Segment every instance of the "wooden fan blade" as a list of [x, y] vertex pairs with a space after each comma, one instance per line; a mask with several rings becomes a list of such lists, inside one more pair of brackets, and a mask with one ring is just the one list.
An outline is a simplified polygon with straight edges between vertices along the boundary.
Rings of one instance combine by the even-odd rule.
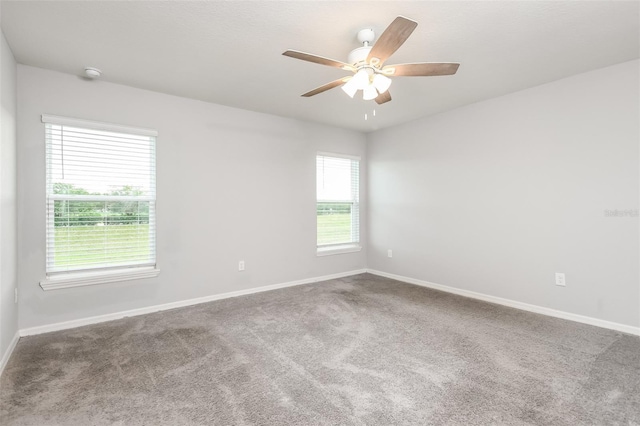
[[391, 96], [388, 90], [378, 95], [375, 99], [376, 103], [379, 104], [383, 104], [387, 102], [392, 100]]
[[282, 55], [319, 64], [334, 67], [341, 68], [341, 69], [355, 72], [356, 70], [354, 66], [339, 61], [303, 52], [292, 50], [287, 50]]
[[431, 76], [452, 75], [456, 73], [460, 64], [458, 63], [428, 63], [413, 63], [384, 66], [381, 71], [384, 75], [391, 76]]
[[367, 58], [367, 62], [371, 63], [372, 59], [377, 58], [377, 62], [372, 65], [382, 65], [406, 40], [411, 34], [417, 26], [417, 22], [401, 16], [398, 16], [384, 31], [374, 45]]
[[351, 77], [345, 77], [340, 79], [339, 79], [326, 84], [301, 95], [303, 97], [310, 97], [315, 95], [326, 91], [341, 85], [347, 82]]

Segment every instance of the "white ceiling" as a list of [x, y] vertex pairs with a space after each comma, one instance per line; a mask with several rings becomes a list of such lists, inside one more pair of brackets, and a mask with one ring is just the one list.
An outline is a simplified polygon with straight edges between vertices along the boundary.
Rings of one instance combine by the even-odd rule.
[[[206, 2], [156, 1], [152, 2], [76, 1], [1, 1], [2, 29], [19, 63], [80, 75], [86, 65], [103, 69], [103, 80], [240, 108], [323, 123], [368, 132], [601, 67], [635, 59], [640, 56], [639, 1], [611, 1], [517, 1], [361, 2], [303, 1], [281, 2], [262, 1]], [[399, 14], [418, 21], [418, 27], [405, 44], [391, 57], [387, 64], [411, 62], [461, 62], [457, 75], [441, 77], [396, 77], [391, 87], [392, 102], [379, 106], [373, 102], [349, 98], [338, 88], [311, 98], [301, 98], [299, 94], [345, 75], [345, 71], [284, 57], [280, 53], [289, 48], [345, 61], [349, 51], [358, 46], [356, 32], [371, 26], [378, 34]], [[376, 109], [376, 116], [364, 121], [364, 113]]]

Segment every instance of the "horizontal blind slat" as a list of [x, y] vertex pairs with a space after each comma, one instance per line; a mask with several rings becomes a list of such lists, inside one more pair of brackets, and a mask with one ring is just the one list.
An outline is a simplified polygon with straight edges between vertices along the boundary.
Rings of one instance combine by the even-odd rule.
[[146, 137], [139, 137], [131, 138], [108, 135], [84, 134], [65, 130], [61, 130], [56, 132], [46, 132], [45, 136], [49, 138], [54, 143], [61, 143], [63, 139], [67, 142], [72, 143], [79, 141], [83, 141], [88, 144], [103, 145], [118, 145], [123, 146], [127, 145], [134, 146], [151, 146], [151, 142], [155, 140], [154, 138]]

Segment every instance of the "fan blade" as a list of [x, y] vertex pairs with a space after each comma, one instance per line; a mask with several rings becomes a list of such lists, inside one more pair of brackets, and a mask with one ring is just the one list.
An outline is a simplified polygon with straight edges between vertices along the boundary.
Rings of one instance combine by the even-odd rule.
[[310, 91], [301, 95], [303, 97], [310, 97], [315, 95], [326, 91], [341, 85], [347, 82], [351, 77], [346, 77], [339, 79], [326, 84]]
[[401, 16], [398, 16], [384, 31], [374, 45], [367, 58], [367, 62], [371, 63], [372, 59], [377, 58], [378, 62], [372, 65], [382, 65], [406, 40], [411, 34], [417, 26], [417, 22], [414, 21]]
[[379, 104], [383, 104], [387, 102], [392, 100], [391, 96], [388, 90], [378, 95], [375, 99], [376, 103]]
[[282, 55], [319, 64], [335, 67], [354, 72], [356, 71], [356, 68], [351, 65], [335, 60], [311, 54], [303, 52], [292, 50], [287, 50]]
[[458, 63], [428, 63], [413, 63], [393, 65], [386, 66], [381, 69], [381, 73], [388, 76], [431, 76], [452, 75], [456, 73], [460, 64]]

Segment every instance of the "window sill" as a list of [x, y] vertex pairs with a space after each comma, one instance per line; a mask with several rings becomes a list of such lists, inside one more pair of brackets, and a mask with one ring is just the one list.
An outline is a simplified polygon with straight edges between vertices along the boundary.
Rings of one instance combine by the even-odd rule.
[[161, 271], [155, 267], [141, 267], [137, 268], [130, 268], [107, 271], [93, 272], [83, 272], [69, 273], [51, 276], [40, 282], [40, 287], [45, 291], [108, 283], [156, 277]]
[[317, 248], [317, 256], [325, 256], [348, 253], [357, 252], [361, 251], [362, 247], [358, 244], [345, 244], [345, 245]]

